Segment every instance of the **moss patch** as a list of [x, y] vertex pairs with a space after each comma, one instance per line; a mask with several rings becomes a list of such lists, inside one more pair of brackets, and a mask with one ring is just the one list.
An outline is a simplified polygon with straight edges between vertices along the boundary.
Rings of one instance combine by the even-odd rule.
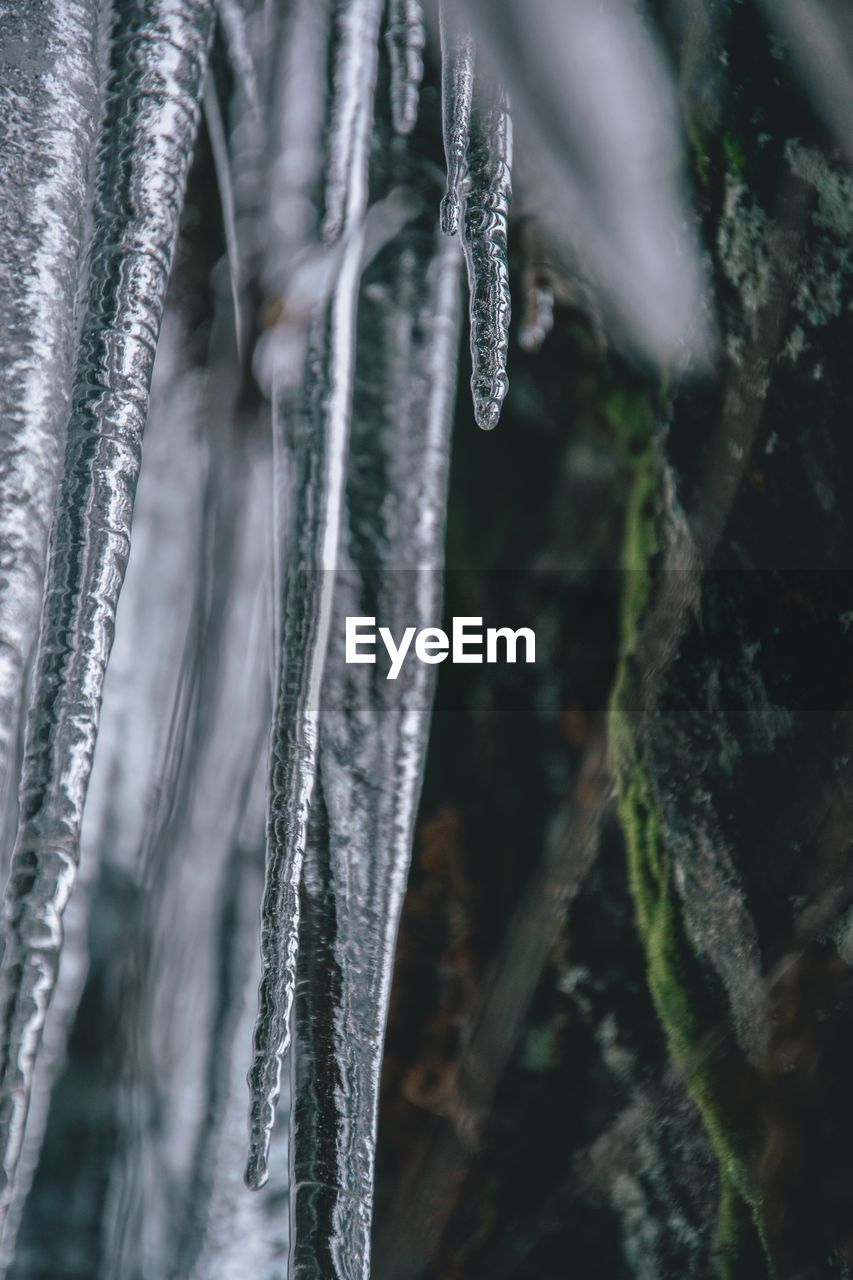
[[648, 985], [673, 1058], [684, 1075], [690, 1094], [699, 1110], [719, 1166], [721, 1196], [716, 1243], [716, 1272], [724, 1280], [744, 1275], [744, 1253], [754, 1253], [755, 1234], [762, 1238], [760, 1204], [741, 1149], [721, 1115], [715, 1057], [709, 1049], [709, 1036], [718, 1029], [722, 1015], [685, 936], [654, 788], [635, 730], [640, 691], [634, 653], [652, 592], [652, 560], [659, 548], [657, 502], [659, 471], [652, 440], [652, 415], [648, 399], [633, 397], [609, 404], [611, 414], [623, 409], [621, 432], [634, 461], [634, 483], [626, 515], [621, 659], [610, 707], [610, 759], [619, 794], [620, 816], [627, 844], [629, 881], [635, 906], [637, 925], [646, 956]]

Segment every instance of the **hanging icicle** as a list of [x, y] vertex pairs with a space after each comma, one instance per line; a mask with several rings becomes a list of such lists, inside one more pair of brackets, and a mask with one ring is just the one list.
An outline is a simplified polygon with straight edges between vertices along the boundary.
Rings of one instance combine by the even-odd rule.
[[511, 306], [507, 252], [507, 221], [511, 192], [512, 126], [504, 96], [499, 89], [481, 82], [477, 87], [471, 120], [467, 175], [464, 183], [463, 236], [471, 297], [470, 310], [472, 369], [471, 383], [477, 424], [485, 431], [496, 427], [508, 388], [507, 363]]
[[521, 276], [521, 320], [518, 331], [519, 346], [524, 350], [532, 353], [538, 351], [553, 328], [555, 301], [555, 274], [545, 258], [545, 250], [535, 222], [529, 216], [520, 220], [520, 238], [524, 264]]
[[91, 274], [56, 522], [53, 528], [40, 644], [27, 729], [18, 832], [4, 908], [4, 949], [0, 984], [0, 1213], [7, 1208], [23, 1136], [35, 1057], [55, 980], [62, 939], [61, 917], [75, 880], [82, 817], [97, 733], [104, 676], [113, 637], [115, 611], [127, 561], [129, 533], [152, 366], [189, 163], [193, 148], [213, 13], [206, 0], [148, 0], [117, 12], [113, 48], [115, 72], [109, 95], [99, 174]]
[[476, 423], [484, 430], [492, 430], [497, 424], [508, 388], [507, 361], [511, 307], [507, 249], [507, 219], [511, 195], [512, 127], [504, 93], [481, 73], [475, 74], [476, 53], [473, 38], [447, 0], [442, 0], [440, 11], [442, 58], [442, 104], [444, 143], [447, 166], [447, 191], [441, 203], [441, 228], [446, 235], [456, 234], [461, 220], [470, 287], [470, 321], [473, 370], [471, 382]]
[[440, 0], [440, 24], [442, 59], [442, 110], [444, 145], [447, 167], [447, 190], [441, 204], [441, 228], [446, 235], [455, 235], [459, 227], [461, 202], [461, 186], [464, 175], [468, 147], [475, 72], [475, 49], [473, 37], [453, 10], [452, 0]]
[[250, 1149], [245, 1180], [256, 1188], [266, 1182], [268, 1150], [280, 1088], [281, 1065], [288, 1046], [298, 947], [299, 893], [310, 805], [315, 783], [320, 694], [331, 619], [334, 573], [337, 566], [350, 421], [356, 302], [361, 266], [362, 230], [367, 201], [367, 168], [382, 0], [336, 0], [332, 14], [334, 59], [327, 99], [328, 122], [322, 234], [329, 248], [340, 242], [342, 252], [335, 290], [311, 321], [305, 380], [297, 408], [290, 400], [283, 408], [288, 415], [295, 408], [291, 454], [292, 499], [281, 611], [281, 653], [271, 747], [267, 870], [262, 911], [262, 973], [250, 1084]]
[[397, 635], [406, 625], [431, 626], [441, 614], [441, 577], [450, 434], [460, 313], [460, 256], [457, 243], [436, 235], [431, 218], [421, 217], [385, 251], [376, 280], [366, 279], [361, 298], [351, 461], [347, 491], [349, 518], [348, 568], [336, 574], [335, 625], [323, 688], [318, 789], [305, 865], [301, 948], [294, 1031], [291, 1226], [293, 1275], [325, 1275], [331, 1280], [366, 1280], [369, 1275], [375, 1141], [380, 1070], [397, 928], [409, 866], [429, 727], [436, 668], [415, 661], [394, 682], [384, 680], [374, 667], [344, 663], [345, 616], [376, 612]]
[[246, 6], [239, 0], [216, 0], [216, 8], [235, 84], [235, 93], [245, 104], [245, 108], [258, 125], [261, 115], [261, 90], [257, 60], [253, 48], [247, 10], [250, 6]]
[[329, 249], [322, 244], [322, 211], [317, 207], [324, 190], [324, 133], [326, 122], [333, 0], [296, 0], [284, 19], [275, 61], [283, 70], [273, 84], [268, 130], [263, 149], [267, 172], [261, 201], [267, 233], [262, 249], [262, 281], [270, 322], [263, 329], [253, 355], [254, 376], [271, 400], [279, 399], [284, 389], [298, 386], [304, 374], [308, 324], [321, 299], [328, 296], [332, 278]]
[[30, 5], [5, 7], [0, 34], [0, 121], [0, 330], [3, 336], [3, 376], [0, 380], [0, 759], [0, 871], [5, 878], [13, 830], [9, 829], [25, 675], [38, 627], [48, 532], [68, 415], [77, 329], [74, 312], [91, 214], [90, 183], [99, 108], [98, 57], [98, 4], [80, 0], [57, 5], [47, 0], [35, 0]]
[[422, 55], [426, 39], [421, 0], [389, 0], [389, 11], [386, 38], [391, 66], [391, 106], [393, 125], [396, 132], [402, 135], [410, 134], [417, 120], [419, 94], [424, 68]]

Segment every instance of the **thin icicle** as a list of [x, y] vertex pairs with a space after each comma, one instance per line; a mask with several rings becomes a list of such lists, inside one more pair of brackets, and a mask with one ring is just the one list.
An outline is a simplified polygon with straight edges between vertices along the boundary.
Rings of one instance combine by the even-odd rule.
[[475, 72], [475, 49], [473, 37], [458, 15], [452, 11], [455, 0], [440, 0], [440, 24], [442, 59], [442, 112], [444, 141], [447, 169], [447, 190], [441, 205], [441, 228], [446, 235], [453, 235], [458, 231], [460, 218], [461, 190], [468, 150]]
[[522, 316], [518, 331], [519, 346], [525, 351], [534, 352], [538, 351], [553, 328], [555, 303], [555, 274], [547, 260], [545, 251], [537, 225], [533, 217], [519, 217], [521, 250], [524, 262], [521, 281], [521, 302]]
[[104, 675], [113, 638], [115, 610], [127, 561], [130, 525], [154, 352], [177, 231], [185, 181], [194, 142], [213, 14], [205, 0], [149, 0], [117, 12], [113, 48], [114, 80], [110, 91], [99, 175], [91, 275], [56, 523], [53, 529], [40, 644], [27, 731], [18, 833], [4, 909], [5, 950], [0, 980], [0, 1216], [7, 1210], [21, 1146], [35, 1057], [55, 980], [62, 939], [61, 917], [75, 880], [81, 824], [97, 732]]
[[440, 616], [442, 547], [460, 310], [459, 249], [422, 222], [387, 251], [381, 272], [388, 285], [370, 284], [362, 294], [352, 466], [348, 488], [353, 569], [336, 574], [335, 627], [323, 690], [319, 790], [306, 860], [302, 951], [296, 1002], [293, 1077], [291, 1232], [293, 1277], [328, 1276], [330, 1280], [366, 1280], [369, 1275], [376, 1125], [382, 1051], [397, 930], [409, 865], [429, 727], [436, 668], [414, 661], [391, 683], [372, 667], [344, 664], [344, 617], [375, 610], [397, 635], [403, 625], [430, 626]]
[[[537, 215], [555, 253], [593, 283], [613, 336], [656, 365], [682, 370], [694, 360], [693, 372], [712, 356], [714, 338], [708, 286], [690, 207], [689, 183], [685, 179], [684, 131], [673, 77], [642, 5], [618, 0], [453, 0], [477, 33], [479, 53], [507, 91], [517, 125], [524, 132], [526, 184], [535, 195]], [[784, 7], [776, 0], [765, 0], [775, 12]]]
[[304, 368], [308, 323], [321, 298], [327, 298], [332, 278], [327, 263], [330, 253], [322, 246], [319, 201], [323, 195], [324, 141], [333, 0], [295, 0], [283, 24], [281, 45], [273, 59], [282, 72], [276, 77], [270, 114], [268, 176], [264, 198], [264, 221], [268, 234], [263, 250], [263, 283], [268, 306], [276, 319], [263, 330], [252, 357], [256, 381], [268, 395], [299, 382]]
[[328, 174], [324, 189], [322, 239], [328, 245], [334, 244], [358, 228], [363, 218], [367, 199], [366, 167], [373, 112], [373, 91], [376, 77], [377, 47], [382, 7], [381, 0], [335, 0], [334, 13], [335, 33], [333, 37], [335, 60], [331, 122], [325, 141]]
[[554, 323], [555, 293], [553, 272], [545, 260], [545, 253], [535, 223], [528, 217], [522, 221], [520, 237], [524, 263], [521, 282], [522, 304], [522, 316], [518, 331], [519, 346], [526, 352], [538, 352], [553, 327]]
[[250, 1148], [245, 1180], [256, 1189], [266, 1181], [269, 1144], [280, 1087], [281, 1064], [288, 1045], [298, 943], [299, 891], [309, 811], [315, 781], [319, 702], [331, 618], [332, 594], [338, 551], [350, 423], [356, 302], [361, 265], [362, 229], [367, 200], [367, 168], [382, 0], [336, 0], [333, 15], [334, 64], [328, 98], [328, 164], [325, 170], [323, 238], [329, 246], [340, 240], [343, 248], [337, 282], [329, 300], [312, 319], [301, 402], [295, 416], [291, 474], [293, 499], [281, 615], [282, 643], [271, 746], [267, 868], [261, 927], [262, 970], [250, 1086]]
[[386, 36], [391, 68], [391, 111], [395, 131], [402, 135], [410, 134], [417, 120], [420, 88], [424, 69], [422, 53], [425, 45], [425, 28], [420, 0], [389, 0], [388, 24]]
[[555, 299], [553, 289], [547, 282], [541, 280], [537, 282], [530, 282], [525, 294], [525, 307], [523, 321], [519, 329], [518, 340], [520, 348], [528, 352], [535, 352], [539, 350], [553, 327]]
[[485, 431], [497, 426], [502, 403], [508, 390], [507, 363], [511, 306], [507, 252], [507, 219], [511, 194], [512, 126], [504, 94], [495, 87], [480, 84], [472, 111], [467, 174], [464, 186], [463, 235], [471, 298], [470, 306], [472, 370], [471, 384], [477, 424]]
[[[172, 713], [186, 680], [187, 633], [195, 630], [196, 591], [186, 584], [199, 582], [201, 495], [207, 462], [206, 417], [200, 399], [202, 374], [186, 366], [187, 334], [174, 309], [164, 317], [153, 376], [145, 444], [146, 459], [135, 504], [133, 531], [134, 548], [117, 613], [116, 638], [105, 683], [102, 716], [83, 825], [79, 873], [63, 922], [64, 938], [57, 985], [48, 1011], [36, 1067], [25, 1138], [0, 1257], [0, 1276], [13, 1257], [15, 1226], [25, 1206], [35, 1170], [35, 1199], [26, 1207], [20, 1253], [45, 1275], [60, 1275], [64, 1257], [90, 1254], [93, 1224], [82, 1189], [104, 1175], [103, 1164], [92, 1179], [91, 1161], [104, 1158], [103, 1133], [113, 1132], [109, 1085], [115, 1065], [113, 1053], [96, 1082], [89, 1078], [92, 1108], [67, 1086], [68, 1071], [74, 1072], [74, 1047], [68, 1060], [68, 1036], [79, 999], [91, 1000], [93, 990], [113, 990], [118, 967], [110, 942], [131, 932], [127, 913], [128, 898], [116, 894], [135, 877], [140, 844], [144, 846], [158, 795], [165, 797], [173, 780], [170, 721], [181, 724], [181, 715]], [[90, 1135], [86, 1153], [80, 1152], [74, 1175], [78, 1192], [73, 1202], [61, 1194], [62, 1174], [54, 1162], [56, 1134], [65, 1132], [71, 1116]], [[47, 1190], [43, 1180], [47, 1169], [55, 1170], [57, 1181]]]
[[242, 293], [244, 285], [244, 276], [236, 217], [236, 205], [226, 135], [214, 80], [210, 75], [206, 83], [203, 97], [205, 116], [219, 193], [226, 246], [226, 252], [237, 350], [241, 360], [243, 353]]
[[48, 534], [69, 407], [76, 336], [75, 308], [90, 217], [90, 183], [99, 108], [97, 53], [98, 4], [83, 0], [35, 0], [32, 4], [4, 6], [0, 35], [0, 116], [3, 122], [0, 144], [0, 326], [4, 341], [4, 366], [0, 386], [0, 763], [0, 868], [5, 877], [13, 787], [25, 676], [37, 632]]
[[256, 64], [249, 32], [248, 16], [239, 0], [216, 0], [216, 5], [238, 94], [246, 100], [248, 110], [258, 122], [261, 115], [261, 97]]

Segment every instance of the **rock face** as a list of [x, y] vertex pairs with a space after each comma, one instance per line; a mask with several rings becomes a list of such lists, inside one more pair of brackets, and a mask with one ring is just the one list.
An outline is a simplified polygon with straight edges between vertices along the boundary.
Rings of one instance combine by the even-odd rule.
[[646, 949], [650, 988], [674, 1058], [679, 1063], [719, 1163], [722, 1195], [717, 1234], [717, 1265], [723, 1274], [844, 1274], [851, 1259], [850, 1113], [843, 1084], [853, 1058], [848, 947], [850, 804], [849, 612], [851, 607], [850, 526], [845, 493], [850, 473], [848, 352], [852, 335], [849, 245], [850, 173], [802, 102], [795, 76], [765, 29], [741, 6], [733, 6], [721, 29], [727, 66], [714, 136], [705, 142], [705, 226], [712, 244], [722, 352], [715, 380], [655, 408], [663, 447], [642, 465], [646, 499], [629, 528], [628, 552], [644, 585], [628, 601], [612, 743], [640, 932]]

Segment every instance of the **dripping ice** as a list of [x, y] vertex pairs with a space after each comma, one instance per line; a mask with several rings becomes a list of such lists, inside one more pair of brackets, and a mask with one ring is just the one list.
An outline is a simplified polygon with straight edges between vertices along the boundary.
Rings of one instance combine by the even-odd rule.
[[456, 6], [449, 0], [440, 0], [440, 24], [442, 63], [442, 116], [447, 176], [447, 189], [441, 204], [441, 226], [444, 233], [451, 236], [458, 232], [460, 220], [461, 190], [468, 150], [475, 70], [475, 49], [473, 36]]
[[423, 75], [423, 60], [422, 53], [426, 40], [424, 21], [420, 0], [389, 0], [386, 38], [391, 66], [391, 109], [394, 128], [400, 134], [408, 134], [414, 128], [417, 118], [420, 85]]
[[178, 226], [182, 193], [191, 157], [212, 20], [204, 0], [157, 0], [139, 31], [116, 34], [118, 73], [110, 90], [99, 162], [87, 310], [83, 319], [57, 512], [51, 535], [41, 632], [25, 741], [18, 828], [3, 909], [4, 951], [0, 976], [0, 1216], [6, 1215], [13, 1194], [38, 1046], [56, 978], [62, 941], [62, 916], [76, 877], [81, 829], [99, 722], [103, 682], [113, 638], [115, 611], [126, 565], [130, 527], [154, 352]]
[[356, 305], [363, 221], [367, 203], [367, 163], [382, 0], [354, 0], [329, 14], [333, 67], [327, 100], [329, 161], [323, 180], [323, 216], [316, 233], [327, 245], [344, 244], [340, 273], [331, 295], [310, 320], [306, 368], [311, 371], [303, 394], [284, 398], [275, 411], [294, 416], [299, 424], [291, 456], [293, 513], [284, 537], [281, 592], [281, 652], [270, 755], [267, 870], [262, 909], [262, 974], [251, 1071], [250, 1148], [245, 1180], [253, 1188], [261, 1187], [268, 1177], [268, 1152], [279, 1094], [282, 1062], [288, 1047], [299, 950], [299, 897], [309, 820], [316, 779], [320, 697], [333, 607], [333, 586], [338, 560], [350, 422]]
[[441, 227], [446, 235], [462, 234], [469, 280], [472, 369], [471, 382], [475, 419], [480, 428], [488, 431], [496, 427], [508, 388], [507, 365], [511, 309], [508, 266], [507, 223], [512, 187], [512, 125], [504, 92], [489, 75], [478, 68], [473, 37], [450, 0], [443, 0], [440, 10], [442, 58], [442, 112], [448, 188], [441, 204]]
[[469, 282], [472, 367], [471, 384], [476, 422], [484, 431], [496, 427], [508, 388], [507, 363], [511, 309], [507, 249], [507, 220], [511, 191], [512, 127], [504, 94], [492, 85], [480, 85], [476, 94], [472, 112], [463, 200], [463, 239]]

